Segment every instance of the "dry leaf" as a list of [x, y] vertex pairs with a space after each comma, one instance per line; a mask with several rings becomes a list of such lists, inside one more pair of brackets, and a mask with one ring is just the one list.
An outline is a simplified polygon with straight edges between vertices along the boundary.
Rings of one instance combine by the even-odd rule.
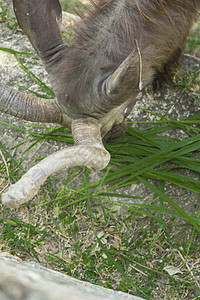
[[168, 266], [164, 267], [164, 269], [168, 274], [172, 276], [179, 273], [182, 273], [180, 269], [176, 267], [172, 266]]

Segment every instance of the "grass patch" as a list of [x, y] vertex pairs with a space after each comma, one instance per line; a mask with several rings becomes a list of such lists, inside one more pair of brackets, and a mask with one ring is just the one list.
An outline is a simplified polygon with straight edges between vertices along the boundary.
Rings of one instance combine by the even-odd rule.
[[5, 10], [1, 1], [0, 3], [0, 23], [6, 24], [4, 25], [7, 27], [15, 31], [15, 30], [19, 29], [19, 27], [15, 17], [11, 17], [9, 14], [8, 10], [6, 8]]
[[61, 0], [62, 9], [65, 11], [69, 12], [70, 13], [76, 13], [74, 12], [79, 10], [79, 9], [84, 7], [84, 5], [78, 0], [71, 0], [65, 1], [67, 0]]
[[195, 99], [199, 108], [200, 104], [200, 71], [198, 70], [196, 71], [184, 72], [180, 70], [177, 70], [175, 74], [174, 81], [175, 85], [184, 91], [188, 91], [192, 92], [193, 96]]
[[185, 46], [185, 52], [195, 56], [200, 57], [200, 22], [197, 22], [191, 31], [189, 36], [188, 36], [186, 45]]

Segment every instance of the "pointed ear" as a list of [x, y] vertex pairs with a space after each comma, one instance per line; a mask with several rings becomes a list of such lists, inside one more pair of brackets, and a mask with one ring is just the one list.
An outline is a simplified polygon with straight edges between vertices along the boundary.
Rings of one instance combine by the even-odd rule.
[[13, 4], [15, 13], [19, 24], [23, 31], [29, 39], [35, 49], [46, 65], [50, 62], [52, 62], [52, 57], [56, 54], [57, 61], [59, 59], [59, 54], [62, 56], [63, 51], [66, 51], [67, 46], [63, 41], [60, 30], [60, 26], [62, 17], [62, 11], [61, 6], [58, 0], [13, 0]]
[[139, 48], [134, 49], [129, 55], [119, 66], [114, 72], [114, 73], [107, 78], [104, 82], [102, 88], [102, 92], [106, 99], [108, 99], [110, 106], [115, 107], [120, 105], [126, 101], [132, 96], [139, 92], [142, 88], [142, 58], [140, 53]]

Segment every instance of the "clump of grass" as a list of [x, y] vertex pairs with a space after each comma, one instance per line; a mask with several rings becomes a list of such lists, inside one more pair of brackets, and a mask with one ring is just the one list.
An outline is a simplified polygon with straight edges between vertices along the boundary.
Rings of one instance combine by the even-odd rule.
[[198, 106], [200, 105], [200, 70], [183, 72], [182, 70], [177, 70], [174, 75], [174, 85], [178, 87], [184, 91], [188, 91], [192, 92], [193, 96], [194, 97], [196, 101]]
[[186, 43], [184, 51], [187, 53], [194, 55], [198, 57], [200, 57], [200, 21], [198, 22], [197, 22], [191, 31], [190, 34], [187, 39], [187, 43]]
[[4, 25], [10, 29], [15, 30], [19, 29], [19, 27], [15, 17], [10, 17], [9, 14], [8, 10], [3, 8], [3, 5], [0, 1], [0, 23], [6, 24]]
[[27, 223], [20, 219], [15, 217], [6, 218], [6, 214], [4, 209], [2, 218], [0, 220], [0, 224], [2, 228], [0, 239], [1, 244], [1, 248], [9, 249], [11, 254], [22, 256], [26, 255], [34, 258], [39, 261], [37, 253], [35, 249], [40, 243], [44, 241], [48, 234], [45, 229], [41, 230], [39, 224], [34, 225], [30, 224], [31, 222]]
[[68, 12], [71, 13], [80, 12], [84, 7], [85, 9], [85, 5], [78, 0], [62, 0], [61, 2], [62, 8], [63, 10]]

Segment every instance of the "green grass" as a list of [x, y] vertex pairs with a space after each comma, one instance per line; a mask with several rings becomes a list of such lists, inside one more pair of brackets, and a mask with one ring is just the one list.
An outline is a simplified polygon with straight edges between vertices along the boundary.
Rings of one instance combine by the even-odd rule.
[[[149, 111], [150, 116], [156, 116], [157, 120], [149, 122], [137, 122], [129, 124], [126, 134], [116, 141], [105, 145], [111, 155], [111, 163], [107, 169], [99, 173], [100, 180], [91, 180], [92, 174], [88, 169], [79, 167], [72, 170], [64, 185], [57, 188], [58, 177], [52, 176], [39, 191], [38, 196], [34, 201], [22, 206], [17, 212], [1, 206], [0, 223], [0, 251], [6, 251], [25, 259], [36, 260], [49, 267], [63, 272], [77, 278], [107, 287], [137, 295], [147, 299], [200, 299], [199, 268], [199, 248], [200, 214], [198, 207], [188, 210], [177, 202], [173, 195], [177, 193], [184, 193], [190, 197], [194, 194], [200, 195], [200, 183], [199, 179], [200, 169], [200, 112], [181, 121], [169, 119], [167, 111], [162, 116]], [[27, 126], [23, 130], [11, 124], [6, 125], [30, 134], [26, 152], [32, 147], [42, 140], [51, 140], [59, 142], [73, 143], [72, 134], [64, 127], [54, 129], [45, 127]], [[0, 142], [0, 173], [3, 179], [0, 183], [1, 190], [5, 187], [9, 179], [13, 182], [19, 179], [24, 172], [21, 164], [23, 157], [12, 156], [10, 150]], [[199, 73], [182, 74], [176, 73], [176, 83], [181, 89], [195, 92], [197, 96], [197, 106], [199, 97]], [[24, 65], [19, 58], [29, 54], [1, 48], [0, 50], [8, 51], [13, 54], [29, 77], [40, 86], [42, 95], [48, 98], [53, 96], [51, 89], [32, 73], [29, 66]], [[182, 272], [171, 276], [163, 269], [167, 266], [175, 266]], [[169, 137], [173, 131], [184, 133], [186, 139], [173, 138]], [[136, 185], [149, 192], [137, 195], [131, 189]], [[79, 187], [75, 184], [79, 177]], [[20, 147], [21, 143], [12, 148]], [[35, 160], [43, 159], [39, 157]], [[25, 139], [22, 143], [26, 144]]]
[[194, 55], [194, 54], [199, 57], [200, 57], [200, 22], [198, 22], [193, 28], [189, 36], [188, 37], [187, 42], [185, 46], [185, 52], [189, 53]]
[[15, 17], [8, 16], [10, 15], [9, 14], [8, 10], [3, 8], [3, 4], [4, 3], [0, 2], [0, 22], [4, 24], [5, 24], [5, 26], [12, 30], [19, 29], [19, 27]]
[[65, 1], [67, 0], [61, 0], [62, 9], [65, 11], [69, 12], [70, 13], [75, 13], [75, 11], [77, 11], [82, 7], [84, 6], [80, 1], [76, 0], [71, 0]]

